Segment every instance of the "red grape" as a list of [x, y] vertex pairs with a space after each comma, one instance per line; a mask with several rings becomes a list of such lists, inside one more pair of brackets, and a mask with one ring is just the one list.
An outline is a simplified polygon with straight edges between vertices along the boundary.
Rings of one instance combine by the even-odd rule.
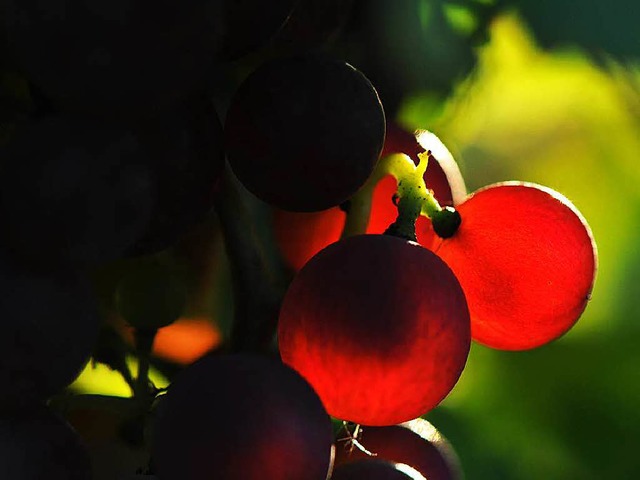
[[433, 253], [412, 242], [386, 235], [361, 235], [346, 239], [329, 246], [313, 258], [295, 277], [283, 301], [280, 316], [278, 332], [280, 350], [283, 360], [301, 373], [317, 391], [330, 414], [335, 417], [367, 425], [391, 425], [418, 417], [437, 405], [452, 389], [464, 367], [470, 346], [469, 315], [462, 289], [450, 269]]
[[476, 192], [457, 207], [463, 222], [452, 238], [441, 239], [432, 231], [422, 239], [425, 245], [437, 253], [452, 269], [461, 283], [468, 301], [471, 318], [473, 339], [490, 347], [508, 350], [521, 350], [535, 348], [558, 338], [573, 326], [587, 305], [594, 282], [596, 267], [596, 247], [588, 225], [573, 205], [558, 193], [538, 185], [516, 182], [510, 182], [488, 186]]
[[228, 158], [234, 172], [247, 189], [266, 202], [286, 210], [299, 211], [319, 211], [338, 205], [346, 200], [363, 185], [373, 170], [381, 150], [385, 133], [385, 120], [384, 113], [375, 89], [364, 75], [345, 62], [324, 57], [311, 55], [274, 60], [265, 64], [245, 80], [233, 98], [226, 118], [225, 133]]
[[[461, 467], [457, 456], [448, 441], [427, 421], [420, 418], [402, 424], [383, 427], [363, 427], [358, 441], [365, 449], [374, 454], [376, 458], [406, 464], [417, 470], [429, 480], [459, 480], [463, 478]], [[357, 448], [351, 446], [347, 449], [337, 448], [336, 453], [335, 465], [366, 459], [372, 459], [369, 455]]]
[[199, 480], [211, 478], [218, 480], [258, 480], [295, 479], [326, 480], [333, 455], [331, 422], [316, 393], [296, 372], [277, 361], [250, 355], [229, 355], [225, 356], [207, 356], [188, 367], [178, 376], [159, 405], [153, 435], [152, 453], [158, 476], [164, 480]]

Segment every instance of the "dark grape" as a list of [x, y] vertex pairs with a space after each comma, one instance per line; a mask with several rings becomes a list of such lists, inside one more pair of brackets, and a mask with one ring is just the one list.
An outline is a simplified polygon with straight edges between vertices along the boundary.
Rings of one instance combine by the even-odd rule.
[[91, 480], [91, 467], [88, 453], [77, 434], [68, 423], [45, 407], [41, 406], [31, 409], [0, 413], [0, 473], [3, 479], [20, 480]]
[[479, 342], [494, 348], [509, 350], [521, 350], [535, 348], [556, 339], [571, 328], [585, 309], [594, 283], [597, 259], [595, 243], [586, 221], [572, 204], [558, 193], [538, 185], [516, 182], [509, 182], [489, 186], [477, 191], [456, 207], [462, 219], [461, 225], [451, 238], [442, 239], [432, 230], [424, 238], [424, 244], [435, 251], [453, 270], [465, 291], [471, 315], [472, 337]]
[[97, 337], [99, 322], [96, 304], [86, 281], [73, 272], [63, 270], [52, 272], [31, 272], [3, 256], [0, 260], [0, 319], [2, 334], [0, 338], [0, 406], [25, 404], [44, 399], [71, 383], [80, 372], [88, 359]]
[[144, 232], [155, 204], [156, 190], [151, 154], [147, 143], [133, 130], [68, 116], [53, 116], [34, 122], [26, 127], [7, 147], [0, 170], [0, 210], [5, 225], [8, 244], [24, 258], [46, 262], [66, 261], [93, 263], [116, 258]]
[[335, 468], [331, 478], [333, 480], [432, 480], [425, 477], [410, 467], [403, 464], [396, 464], [388, 461], [377, 459], [368, 459], [342, 465]]
[[153, 433], [152, 456], [157, 475], [163, 480], [200, 480], [206, 478], [248, 480], [304, 479], [309, 480], [326, 480], [332, 457], [332, 431], [329, 418], [313, 389], [294, 371], [277, 361], [250, 355], [231, 355], [227, 356], [207, 356], [185, 369], [176, 379], [159, 405]]
[[279, 346], [283, 361], [299, 371], [317, 391], [329, 413], [334, 417], [366, 425], [391, 425], [418, 417], [436, 406], [454, 386], [465, 364], [470, 344], [469, 314], [462, 289], [450, 269], [434, 254], [415, 243], [385, 235], [361, 235], [339, 241], [323, 250], [298, 272], [284, 298], [280, 313], [278, 332]]
[[[449, 442], [427, 421], [420, 418], [402, 424], [383, 427], [362, 427], [358, 440], [361, 445], [377, 458], [408, 465], [415, 469], [429, 480], [461, 480], [463, 476], [459, 459]], [[371, 456], [352, 445], [345, 444], [343, 448], [336, 448], [335, 466], [359, 460], [370, 460]]]
[[385, 130], [384, 113], [375, 89], [362, 73], [342, 61], [316, 56], [305, 56], [274, 60], [265, 64], [246, 79], [234, 96], [227, 116], [225, 131], [228, 159], [239, 180], [260, 199], [286, 210], [299, 211], [318, 211], [340, 204], [360, 188], [372, 172], [382, 147]]
[[140, 265], [126, 274], [119, 283], [116, 292], [116, 307], [124, 319], [131, 325], [140, 329], [154, 329], [166, 326], [177, 320], [184, 310], [186, 303], [187, 292], [184, 278], [176, 272], [167, 267], [157, 263]]

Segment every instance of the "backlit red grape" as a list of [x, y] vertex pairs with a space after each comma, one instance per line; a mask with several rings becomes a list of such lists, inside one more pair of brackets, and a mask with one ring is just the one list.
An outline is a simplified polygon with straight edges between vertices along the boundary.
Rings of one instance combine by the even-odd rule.
[[462, 224], [452, 238], [442, 239], [433, 233], [423, 239], [425, 245], [435, 251], [451, 267], [463, 288], [469, 305], [473, 339], [495, 349], [520, 350], [538, 347], [561, 336], [574, 325], [587, 305], [594, 282], [596, 266], [595, 244], [588, 225], [573, 205], [558, 193], [538, 185], [514, 182], [488, 186], [476, 192], [456, 208], [462, 217]]
[[390, 425], [416, 418], [436, 406], [454, 386], [465, 364], [469, 349], [469, 316], [462, 289], [450, 269], [435, 255], [417, 244], [386, 235], [359, 235], [330, 245], [313, 258], [295, 277], [283, 301], [278, 328], [279, 347], [283, 360], [301, 373], [317, 391], [330, 414], [335, 417], [366, 425]]

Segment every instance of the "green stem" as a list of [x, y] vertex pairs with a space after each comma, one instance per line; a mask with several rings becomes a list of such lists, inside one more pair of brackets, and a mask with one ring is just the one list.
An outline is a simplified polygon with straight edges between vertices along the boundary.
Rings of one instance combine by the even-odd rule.
[[368, 225], [371, 211], [373, 191], [375, 184], [369, 181], [350, 199], [344, 227], [341, 236], [342, 239], [352, 236], [365, 233]]
[[396, 179], [398, 183], [398, 216], [396, 220], [387, 230], [385, 234], [393, 235], [410, 240], [416, 241], [415, 224], [421, 213], [433, 219], [440, 214], [442, 208], [424, 182], [424, 175], [432, 152], [418, 154], [420, 160], [417, 167], [409, 157], [400, 154], [387, 157], [386, 168]]

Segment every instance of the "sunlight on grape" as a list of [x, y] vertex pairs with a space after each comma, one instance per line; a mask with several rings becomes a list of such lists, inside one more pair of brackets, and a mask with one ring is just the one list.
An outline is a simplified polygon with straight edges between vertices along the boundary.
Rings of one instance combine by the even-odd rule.
[[394, 465], [397, 470], [403, 473], [413, 480], [429, 480], [419, 472], [413, 468], [408, 465], [400, 463], [395, 463]]
[[420, 130], [416, 132], [418, 143], [427, 151], [431, 151], [434, 157], [435, 157], [445, 173], [449, 182], [453, 198], [454, 205], [461, 203], [466, 196], [466, 186], [463, 177], [459, 173], [459, 168], [452, 154], [440, 139], [433, 133], [427, 130]]
[[[126, 397], [131, 396], [131, 390], [120, 374], [103, 364], [96, 363], [94, 367], [90, 361], [80, 375], [69, 387], [72, 391], [82, 394], [92, 394], [113, 396]], [[157, 388], [162, 388], [168, 386], [169, 382], [162, 374], [152, 367], [149, 373], [149, 378]], [[136, 358], [132, 356], [127, 356], [127, 363], [131, 372], [137, 372], [137, 362]]]

